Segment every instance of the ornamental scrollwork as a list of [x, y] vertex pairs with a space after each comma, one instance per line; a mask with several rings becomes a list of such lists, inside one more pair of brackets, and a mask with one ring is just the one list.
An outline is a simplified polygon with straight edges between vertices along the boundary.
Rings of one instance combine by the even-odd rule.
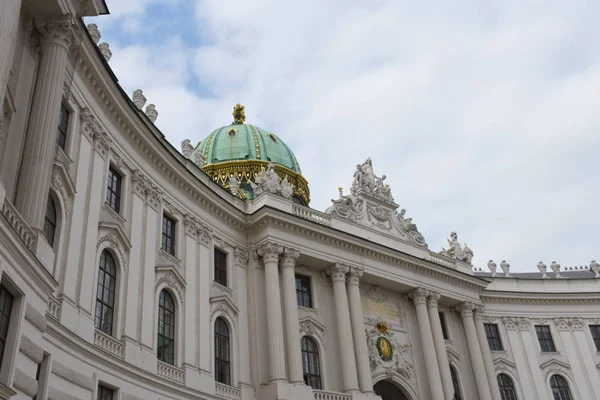
[[158, 278], [155, 284], [155, 291], [158, 291], [159, 287], [164, 284], [169, 288], [175, 290], [178, 296], [181, 303], [183, 304], [185, 300], [184, 293], [184, 288], [179, 280], [173, 271], [167, 271], [162, 277]]
[[380, 228], [388, 231], [392, 229], [392, 212], [388, 209], [371, 203], [367, 203], [367, 216], [369, 221], [374, 225]]
[[395, 337], [394, 332], [388, 329], [386, 322], [380, 318], [375, 321], [369, 320], [370, 323], [375, 322], [371, 328], [366, 329], [366, 336], [369, 353], [369, 360], [371, 368], [374, 373], [379, 370], [382, 370], [390, 376], [395, 373], [410, 381], [413, 377], [413, 368], [408, 350], [413, 346], [409, 343], [400, 344]]

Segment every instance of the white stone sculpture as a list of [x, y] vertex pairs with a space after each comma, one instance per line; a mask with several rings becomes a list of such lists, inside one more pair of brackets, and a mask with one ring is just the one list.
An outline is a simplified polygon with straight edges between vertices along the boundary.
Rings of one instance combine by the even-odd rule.
[[158, 116], [158, 112], [157, 112], [154, 104], [149, 104], [146, 108], [145, 113], [150, 121], [153, 123], [155, 122]]
[[505, 277], [507, 277], [509, 276], [510, 268], [510, 264], [505, 261], [507, 260], [502, 260], [502, 263], [501, 261], [500, 266], [505, 275]]
[[550, 267], [555, 275], [555, 278], [559, 278], [561, 277], [560, 272], [560, 268], [561, 268], [560, 264], [556, 263], [556, 261], [552, 261]]
[[140, 89], [138, 89], [133, 92], [132, 99], [133, 103], [135, 104], [138, 109], [142, 109], [145, 104], [147, 100], [145, 96], [143, 95], [143, 91]]
[[93, 24], [88, 24], [87, 27], [89, 33], [95, 44], [97, 44], [99, 41], [101, 37], [101, 35], [98, 29], [98, 27], [97, 25], [92, 23]]
[[235, 196], [238, 196], [238, 192], [240, 184], [238, 178], [234, 175], [229, 178], [228, 182], [230, 189], [231, 194]]
[[595, 273], [595, 277], [598, 278], [600, 278], [600, 264], [597, 263], [596, 260], [592, 260], [590, 263], [590, 270], [591, 270]]
[[185, 158], [189, 159], [191, 156], [194, 149], [194, 148], [189, 139], [185, 139], [181, 144], [182, 152]]
[[[391, 376], [394, 372], [399, 374], [407, 380], [410, 381], [413, 375], [413, 367], [410, 361], [408, 351], [413, 346], [407, 343], [400, 345], [395, 337], [393, 332], [387, 329], [387, 325], [380, 317], [371, 329], [366, 329], [367, 343], [369, 354], [369, 360], [373, 372], [380, 370], [384, 371]], [[392, 349], [392, 359], [385, 361], [380, 355], [377, 348], [377, 339], [382, 336], [387, 337]], [[383, 325], [384, 331], [379, 327]]]
[[537, 267], [539, 271], [542, 275], [542, 278], [547, 278], [547, 265], [540, 261], [539, 263], [538, 261]]
[[293, 188], [287, 179], [287, 177], [282, 181], [274, 170], [274, 165], [269, 162], [267, 169], [260, 172], [255, 179], [257, 183], [251, 182], [250, 184], [255, 195], [258, 196], [264, 192], [268, 192], [273, 194], [277, 194], [289, 199], [293, 193]]
[[494, 276], [496, 275], [497, 265], [494, 261], [490, 259], [487, 264], [488, 267], [493, 277]]
[[205, 159], [201, 152], [199, 151], [197, 151], [194, 155], [194, 162], [197, 166], [201, 167], [204, 165]]
[[103, 56], [107, 62], [110, 61], [110, 60], [112, 56], [112, 52], [109, 47], [109, 44], [105, 42], [104, 42], [99, 45], [99, 47], [100, 51]]
[[446, 249], [442, 248], [440, 254], [465, 262], [470, 265], [474, 255], [473, 251], [465, 244], [463, 249], [457, 239], [457, 232], [451, 232], [450, 239], [447, 239], [450, 248]]

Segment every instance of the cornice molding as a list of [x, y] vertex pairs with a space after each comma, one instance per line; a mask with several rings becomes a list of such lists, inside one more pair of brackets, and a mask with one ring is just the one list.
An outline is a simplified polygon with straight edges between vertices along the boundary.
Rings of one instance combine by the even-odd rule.
[[600, 293], [583, 293], [579, 292], [569, 293], [543, 293], [521, 292], [504, 292], [496, 291], [492, 292], [484, 291], [480, 296], [482, 303], [519, 304], [557, 305], [558, 304], [570, 305], [577, 304], [600, 304]]

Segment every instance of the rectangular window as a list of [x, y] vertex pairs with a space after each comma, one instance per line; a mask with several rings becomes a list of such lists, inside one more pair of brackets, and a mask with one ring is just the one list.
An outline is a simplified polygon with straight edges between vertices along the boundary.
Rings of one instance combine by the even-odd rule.
[[120, 202], [122, 181], [122, 177], [112, 166], [109, 168], [108, 177], [106, 197], [106, 202], [115, 212], [120, 213]]
[[550, 327], [546, 325], [536, 325], [535, 328], [538, 339], [542, 352], [555, 352], [556, 350], [551, 334]]
[[502, 351], [503, 349], [497, 324], [484, 324], [485, 331], [490, 350], [495, 351]]
[[67, 132], [69, 119], [69, 112], [65, 105], [61, 103], [59, 123], [58, 129], [57, 140], [58, 145], [63, 149], [65, 149], [67, 136]]
[[592, 337], [594, 341], [594, 343], [598, 352], [600, 352], [600, 325], [590, 325], [590, 329]]
[[4, 286], [0, 286], [0, 368], [2, 364], [7, 339], [10, 320], [14, 297]]
[[114, 393], [115, 395], [114, 390], [102, 385], [98, 385], [98, 391], [97, 400], [112, 400], [115, 398]]
[[176, 221], [165, 214], [163, 214], [162, 235], [162, 244], [161, 248], [170, 255], [175, 256], [175, 242], [176, 238], [175, 233], [175, 229]]
[[299, 275], [295, 275], [296, 287], [297, 302], [298, 306], [306, 307], [311, 309], [313, 307], [312, 302], [312, 298], [310, 277]]
[[443, 312], [439, 312], [439, 315], [441, 326], [443, 337], [445, 340], [449, 340], [449, 337], [446, 322], [445, 318], [445, 314]]
[[226, 287], [227, 287], [227, 253], [226, 253], [216, 248], [214, 250], [214, 281]]

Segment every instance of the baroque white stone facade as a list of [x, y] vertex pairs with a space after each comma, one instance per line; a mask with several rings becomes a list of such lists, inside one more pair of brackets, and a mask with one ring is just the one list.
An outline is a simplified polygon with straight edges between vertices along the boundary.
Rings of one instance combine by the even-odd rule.
[[476, 272], [470, 264], [474, 250], [459, 244], [457, 234], [450, 235], [448, 250], [432, 252], [415, 224], [398, 206], [383, 179], [376, 176], [370, 159], [358, 165], [349, 195], [341, 191], [325, 214], [292, 201], [288, 179], [276, 182], [278, 189], [261, 188], [253, 201], [237, 197], [239, 181], [226, 191], [197, 166], [205, 163], [186, 140], [181, 154], [170, 145], [154, 125], [158, 113], [139, 90], [129, 99], [116, 83], [107, 64], [112, 53], [95, 26], [84, 27], [81, 17], [108, 12], [102, 0], [0, 1], [0, 387], [0, 399], [96, 399], [105, 394], [121, 400], [198, 399], [263, 400], [434, 399], [563, 399], [592, 400], [600, 398], [600, 265], [591, 261], [589, 269], [566, 271], [555, 262], [538, 265], [539, 273], [510, 273], [510, 264], [489, 262], [490, 273]]

